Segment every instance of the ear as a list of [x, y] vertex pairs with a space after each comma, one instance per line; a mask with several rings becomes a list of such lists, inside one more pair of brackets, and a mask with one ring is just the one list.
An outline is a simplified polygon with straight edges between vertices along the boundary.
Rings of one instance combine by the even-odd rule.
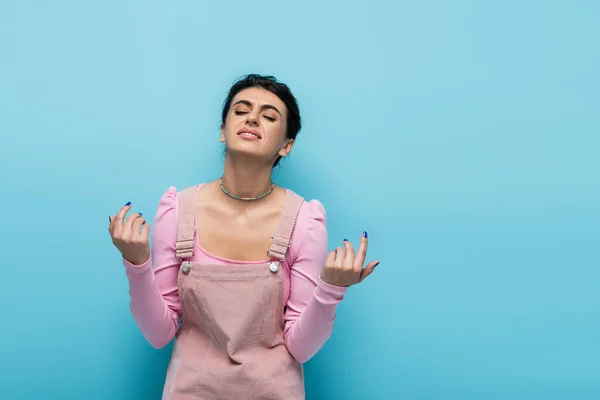
[[223, 143], [225, 142], [224, 127], [223, 123], [221, 126], [220, 133], [220, 142]]
[[287, 143], [285, 144], [283, 148], [279, 150], [278, 154], [280, 155], [278, 156], [284, 157], [288, 155], [291, 152], [294, 145], [294, 139], [289, 139]]

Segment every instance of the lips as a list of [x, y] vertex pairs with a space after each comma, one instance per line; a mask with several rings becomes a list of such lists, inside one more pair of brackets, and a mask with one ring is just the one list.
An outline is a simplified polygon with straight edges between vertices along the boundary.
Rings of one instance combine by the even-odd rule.
[[245, 128], [241, 128], [237, 133], [238, 136], [243, 136], [247, 138], [261, 139], [262, 137], [259, 132], [253, 129]]

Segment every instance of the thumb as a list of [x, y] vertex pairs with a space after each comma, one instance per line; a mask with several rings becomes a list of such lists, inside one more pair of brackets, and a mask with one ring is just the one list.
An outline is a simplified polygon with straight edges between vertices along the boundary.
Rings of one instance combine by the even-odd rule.
[[371, 261], [361, 272], [359, 282], [361, 282], [372, 273], [374, 269], [379, 263], [378, 261]]

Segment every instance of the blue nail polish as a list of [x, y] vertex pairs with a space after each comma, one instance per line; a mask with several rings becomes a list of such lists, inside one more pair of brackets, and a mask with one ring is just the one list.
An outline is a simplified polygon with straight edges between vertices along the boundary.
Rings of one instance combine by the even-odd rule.
[[110, 215], [109, 218], [109, 222], [112, 222], [111, 219]]
[[379, 264], [379, 262], [375, 264], [373, 268], [377, 267]]
[[127, 206], [131, 205], [131, 202], [128, 202], [124, 205]]
[[366, 238], [368, 238], [367, 232], [365, 230], [363, 233], [363, 237]]
[[142, 216], [142, 213], [137, 213], [141, 216]]
[[347, 239], [343, 239], [344, 242], [345, 240], [345, 242], [349, 240]]

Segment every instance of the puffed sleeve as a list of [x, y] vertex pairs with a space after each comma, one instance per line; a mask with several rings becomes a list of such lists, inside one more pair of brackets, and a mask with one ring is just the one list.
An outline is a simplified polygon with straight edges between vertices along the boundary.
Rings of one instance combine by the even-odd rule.
[[160, 199], [151, 232], [151, 256], [144, 264], [134, 265], [123, 259], [123, 263], [129, 283], [130, 309], [136, 323], [146, 340], [155, 348], [161, 348], [167, 345], [173, 338], [178, 328], [181, 310], [177, 287], [177, 279], [180, 262], [175, 256], [176, 252], [178, 193], [175, 187], [169, 187]]
[[320, 274], [328, 253], [328, 241], [326, 223], [326, 212], [323, 204], [316, 199], [306, 203], [307, 209], [302, 219], [298, 221], [297, 229], [302, 229], [304, 224], [305, 231], [296, 252], [297, 256], [290, 266], [290, 294], [285, 315], [285, 323], [284, 334], [286, 346], [291, 355], [299, 362], [304, 363], [314, 356], [322, 347], [332, 334], [337, 305], [342, 301], [347, 288], [328, 284], [321, 280]]

